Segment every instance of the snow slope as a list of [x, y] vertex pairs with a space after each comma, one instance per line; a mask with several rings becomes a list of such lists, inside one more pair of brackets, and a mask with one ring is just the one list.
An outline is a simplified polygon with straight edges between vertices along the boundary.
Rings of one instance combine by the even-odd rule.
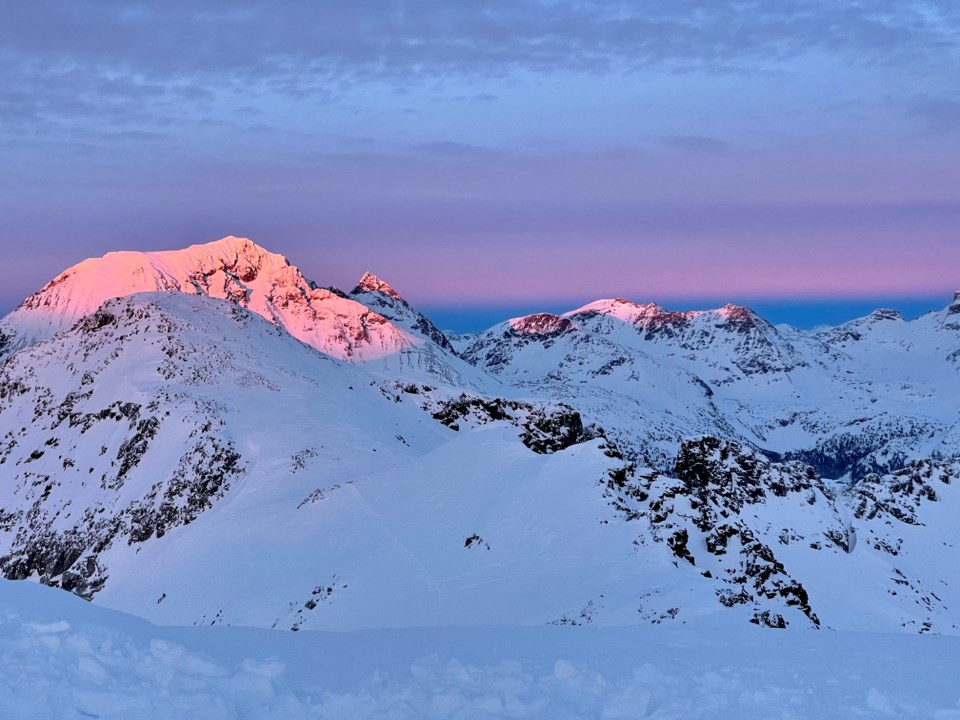
[[0, 704], [4, 718], [30, 720], [40, 717], [156, 720], [187, 717], [218, 719], [364, 718], [536, 718], [556, 720], [590, 717], [617, 720], [640, 718], [924, 718], [948, 720], [960, 717], [960, 696], [953, 666], [960, 650], [959, 638], [857, 633], [770, 633], [758, 629], [709, 626], [608, 628], [428, 628], [347, 633], [276, 633], [239, 628], [162, 628], [32, 584], [0, 581]]
[[[936, 547], [960, 541], [948, 517], [957, 509], [956, 467], [937, 468], [930, 492], [893, 478], [874, 478], [870, 503], [835, 491], [799, 462], [780, 466], [736, 444], [711, 439], [684, 444], [673, 477], [633, 466], [599, 429], [585, 427], [572, 408], [461, 394], [425, 385], [388, 383], [358, 367], [326, 357], [250, 312], [226, 302], [187, 294], [147, 293], [109, 301], [70, 330], [18, 353], [0, 368], [0, 413], [7, 431], [0, 440], [0, 568], [6, 577], [41, 581], [162, 623], [247, 625], [296, 630], [479, 624], [628, 624], [686, 620], [716, 613], [760, 623], [956, 632], [957, 582], [951, 564], [924, 560]], [[841, 542], [856, 511], [878, 536], [849, 554]]]

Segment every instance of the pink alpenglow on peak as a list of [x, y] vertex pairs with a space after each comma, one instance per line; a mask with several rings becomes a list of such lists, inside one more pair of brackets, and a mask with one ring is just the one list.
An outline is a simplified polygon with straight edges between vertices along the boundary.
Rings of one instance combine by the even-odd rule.
[[759, 317], [749, 308], [728, 303], [722, 307], [710, 311], [715, 315], [727, 321], [737, 324], [747, 325], [756, 323]]
[[598, 300], [564, 315], [575, 319], [580, 316], [591, 316], [600, 315], [610, 317], [628, 324], [638, 326], [658, 326], [683, 322], [701, 313], [689, 312], [669, 311], [654, 303], [642, 304], [637, 304], [622, 298]]
[[217, 241], [173, 251], [143, 252], [111, 252], [100, 258], [89, 259], [69, 268], [28, 299], [0, 323], [0, 331], [9, 339], [3, 351], [8, 353], [50, 338], [99, 308], [106, 300], [142, 292], [179, 292], [221, 299], [247, 309], [273, 322], [301, 341], [335, 358], [359, 361], [369, 360], [391, 355], [423, 342], [364, 305], [320, 287], [303, 276], [285, 257], [269, 252], [248, 239], [229, 236]]
[[620, 320], [631, 325], [656, 327], [665, 325], [685, 323], [700, 318], [714, 318], [738, 324], [753, 324], [759, 319], [754, 312], [748, 308], [731, 304], [727, 304], [722, 307], [710, 310], [675, 311], [667, 310], [655, 303], [639, 304], [620, 298], [595, 301], [565, 314], [565, 317], [574, 318], [581, 316], [603, 315]]
[[379, 292], [399, 300], [403, 298], [388, 284], [370, 272], [365, 272], [351, 294], [355, 294], [365, 292]]

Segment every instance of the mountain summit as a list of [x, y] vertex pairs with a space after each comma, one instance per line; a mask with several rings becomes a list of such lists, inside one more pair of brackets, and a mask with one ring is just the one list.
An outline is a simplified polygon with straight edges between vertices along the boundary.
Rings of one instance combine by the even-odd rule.
[[375, 275], [366, 271], [350, 294], [355, 294], [363, 292], [379, 292], [396, 299], [402, 299], [400, 295], [388, 284]]
[[2, 352], [6, 355], [49, 338], [66, 329], [111, 298], [156, 291], [201, 295], [226, 301], [257, 313], [303, 342], [337, 359], [364, 361], [397, 353], [419, 342], [408, 331], [393, 324], [363, 304], [320, 286], [309, 280], [284, 256], [272, 253], [248, 239], [229, 236], [214, 242], [193, 246], [180, 250], [149, 252], [111, 252], [100, 258], [86, 260], [66, 270], [29, 298], [0, 324], [0, 331], [6, 338]]

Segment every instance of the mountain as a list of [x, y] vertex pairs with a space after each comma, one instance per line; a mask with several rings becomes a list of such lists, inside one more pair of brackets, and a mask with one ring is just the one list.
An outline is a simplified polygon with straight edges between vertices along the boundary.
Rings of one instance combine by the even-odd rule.
[[414, 308], [389, 285], [371, 273], [366, 272], [348, 297], [384, 318], [392, 325], [401, 329], [417, 339], [416, 343], [379, 359], [382, 366], [380, 372], [386, 376], [408, 380], [424, 377], [458, 387], [467, 387], [472, 389], [498, 391], [498, 383], [492, 382], [490, 376], [462, 360], [448, 338], [425, 316]]
[[539, 314], [507, 321], [460, 343], [461, 356], [535, 396], [563, 400], [577, 407], [588, 421], [602, 425], [634, 461], [649, 461], [662, 470], [670, 467], [680, 442], [691, 435], [710, 434], [736, 440], [778, 457], [806, 460], [826, 477], [858, 479], [869, 473], [897, 471], [912, 460], [953, 455], [960, 413], [951, 399], [958, 386], [960, 339], [957, 304], [908, 323], [886, 310], [836, 328], [809, 332], [771, 326], [750, 310], [730, 305], [709, 311], [673, 312], [620, 299], [599, 301], [560, 316]]
[[168, 625], [245, 625], [292, 630], [467, 625], [620, 625], [698, 622], [707, 617], [767, 626], [958, 633], [960, 585], [950, 551], [960, 540], [953, 518], [960, 507], [960, 411], [956, 406], [959, 303], [909, 323], [885, 310], [837, 328], [806, 332], [772, 325], [740, 306], [682, 313], [616, 299], [599, 301], [562, 315], [538, 313], [453, 342], [387, 283], [368, 272], [349, 294], [321, 289], [283, 259], [245, 240], [231, 239], [166, 253], [114, 253], [67, 270], [2, 321], [5, 359], [0, 360], [0, 575], [59, 587], [98, 603]]
[[77, 321], [93, 312], [107, 300], [143, 292], [174, 292], [223, 299], [260, 315], [299, 340], [334, 358], [369, 363], [389, 377], [427, 377], [469, 385], [481, 376], [460, 360], [442, 334], [391, 290], [389, 296], [381, 290], [390, 286], [370, 284], [368, 274], [354, 293], [390, 310], [391, 303], [405, 312], [393, 312], [397, 324], [370, 307], [334, 289], [323, 288], [308, 279], [284, 257], [265, 250], [248, 239], [229, 236], [212, 243], [191, 246], [183, 250], [155, 252], [115, 252], [79, 263], [63, 272], [26, 300], [0, 323], [0, 359], [70, 328]]
[[[361, 368], [326, 357], [250, 312], [228, 302], [178, 293], [144, 293], [111, 300], [53, 339], [20, 351], [0, 367], [0, 412], [4, 433], [0, 450], [0, 570], [7, 578], [40, 580], [115, 607], [174, 624], [221, 622], [292, 628], [310, 625], [332, 628], [442, 623], [475, 615], [475, 621], [504, 622], [515, 610], [494, 601], [506, 588], [530, 590], [518, 577], [525, 569], [540, 584], [552, 564], [561, 608], [573, 550], [588, 560], [584, 536], [563, 534], [564, 526], [590, 526], [606, 504], [597, 484], [614, 463], [583, 433], [576, 414], [557, 408], [447, 394], [430, 387], [397, 389]], [[530, 622], [554, 619], [547, 608], [528, 609]], [[381, 606], [386, 595], [394, 597], [390, 612]]]

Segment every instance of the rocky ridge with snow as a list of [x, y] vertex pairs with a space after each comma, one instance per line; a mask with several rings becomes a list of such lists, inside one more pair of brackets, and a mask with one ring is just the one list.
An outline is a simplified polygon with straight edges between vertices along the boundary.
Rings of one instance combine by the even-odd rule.
[[595, 302], [561, 316], [536, 315], [513, 319], [459, 343], [462, 357], [534, 396], [570, 402], [589, 420], [603, 426], [634, 461], [648, 460], [661, 469], [669, 468], [682, 438], [704, 433], [738, 440], [772, 456], [808, 461], [824, 476], [857, 480], [869, 473], [893, 472], [912, 460], [951, 455], [960, 426], [960, 413], [950, 398], [957, 388], [960, 333], [953, 323], [958, 304], [909, 322], [886, 310], [836, 328], [811, 332], [774, 327], [749, 310], [729, 305], [709, 312], [673, 312], [620, 299]]

